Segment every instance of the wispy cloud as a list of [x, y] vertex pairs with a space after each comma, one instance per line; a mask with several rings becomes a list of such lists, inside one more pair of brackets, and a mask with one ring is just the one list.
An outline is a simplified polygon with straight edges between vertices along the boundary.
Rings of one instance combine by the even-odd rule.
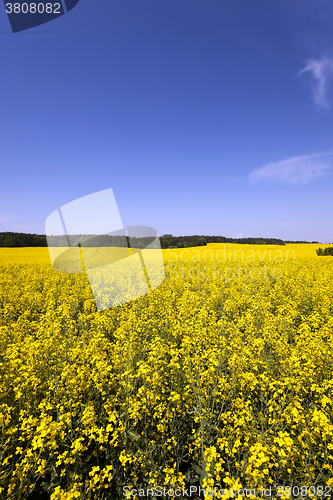
[[304, 76], [306, 73], [310, 75], [312, 82], [313, 93], [315, 102], [318, 106], [323, 108], [330, 109], [330, 105], [328, 101], [327, 94], [329, 82], [333, 75], [333, 59], [328, 57], [324, 57], [317, 60], [313, 59], [309, 60], [306, 65], [298, 74], [298, 76]]
[[253, 170], [250, 175], [250, 180], [253, 182], [267, 181], [282, 182], [293, 184], [306, 184], [315, 179], [327, 175], [333, 167], [333, 151], [321, 152], [323, 153], [296, 156], [280, 161], [268, 164], [260, 168]]

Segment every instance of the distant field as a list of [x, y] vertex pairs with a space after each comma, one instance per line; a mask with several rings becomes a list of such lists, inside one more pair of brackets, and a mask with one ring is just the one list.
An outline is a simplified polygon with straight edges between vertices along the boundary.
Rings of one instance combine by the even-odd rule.
[[[175, 261], [176, 260], [210, 260], [212, 255], [216, 256], [221, 260], [240, 260], [249, 261], [259, 259], [277, 261], [281, 258], [291, 260], [295, 257], [298, 258], [312, 258], [317, 257], [316, 250], [319, 246], [326, 246], [317, 244], [288, 244], [284, 246], [274, 245], [261, 245], [227, 244], [212, 243], [202, 247], [197, 247], [182, 249], [165, 249], [162, 251], [165, 260]], [[50, 263], [49, 252], [47, 248], [16, 248], [10, 249], [4, 248], [0, 248], [0, 261], [10, 261], [20, 263], [30, 263], [34, 262], [42, 264], [46, 264]], [[102, 252], [102, 248], [98, 250]]]

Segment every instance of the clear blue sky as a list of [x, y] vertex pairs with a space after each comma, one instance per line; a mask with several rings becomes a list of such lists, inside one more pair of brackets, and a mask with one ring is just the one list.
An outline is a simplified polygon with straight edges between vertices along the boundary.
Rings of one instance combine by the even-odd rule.
[[333, 3], [329, 0], [115, 0], [81, 0], [71, 12], [45, 25], [12, 35], [4, 6], [0, 5], [0, 128], [0, 167], [1, 173], [0, 230], [45, 233], [44, 220], [58, 207], [96, 191], [113, 188], [124, 225], [152, 225], [159, 233], [258, 236], [333, 242]]

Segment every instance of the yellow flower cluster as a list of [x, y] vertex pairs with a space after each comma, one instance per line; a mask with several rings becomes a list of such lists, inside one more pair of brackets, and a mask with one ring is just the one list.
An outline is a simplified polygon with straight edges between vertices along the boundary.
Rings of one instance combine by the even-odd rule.
[[[97, 312], [86, 275], [63, 274], [54, 271], [49, 264], [0, 263], [0, 498], [22, 499], [44, 491], [54, 500], [124, 498], [124, 485], [136, 490], [159, 487], [184, 489], [194, 484], [203, 488], [225, 488], [224, 498], [232, 497], [232, 488], [275, 488], [279, 485], [330, 485], [333, 480], [333, 269], [330, 258], [313, 258], [243, 261], [241, 272], [225, 273], [231, 262], [208, 260], [166, 261], [166, 280], [146, 296], [111, 309]], [[261, 271], [265, 266], [266, 272], [249, 273], [254, 267]], [[282, 273], [271, 272], [278, 266]]]

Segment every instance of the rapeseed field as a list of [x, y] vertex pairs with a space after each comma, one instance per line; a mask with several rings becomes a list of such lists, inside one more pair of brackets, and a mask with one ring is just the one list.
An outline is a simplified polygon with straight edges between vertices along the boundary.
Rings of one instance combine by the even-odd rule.
[[333, 269], [331, 257], [317, 257], [315, 251], [316, 245], [257, 246], [213, 244], [203, 248], [164, 250], [166, 280], [147, 295], [111, 309], [97, 311], [86, 275], [57, 273], [50, 265], [46, 249], [0, 249], [0, 498], [8, 500], [47, 498], [54, 500], [84, 499], [159, 498], [161, 490], [166, 498], [199, 498], [200, 488], [202, 497], [233, 498], [252, 497], [269, 497], [331, 498], [333, 479]]

